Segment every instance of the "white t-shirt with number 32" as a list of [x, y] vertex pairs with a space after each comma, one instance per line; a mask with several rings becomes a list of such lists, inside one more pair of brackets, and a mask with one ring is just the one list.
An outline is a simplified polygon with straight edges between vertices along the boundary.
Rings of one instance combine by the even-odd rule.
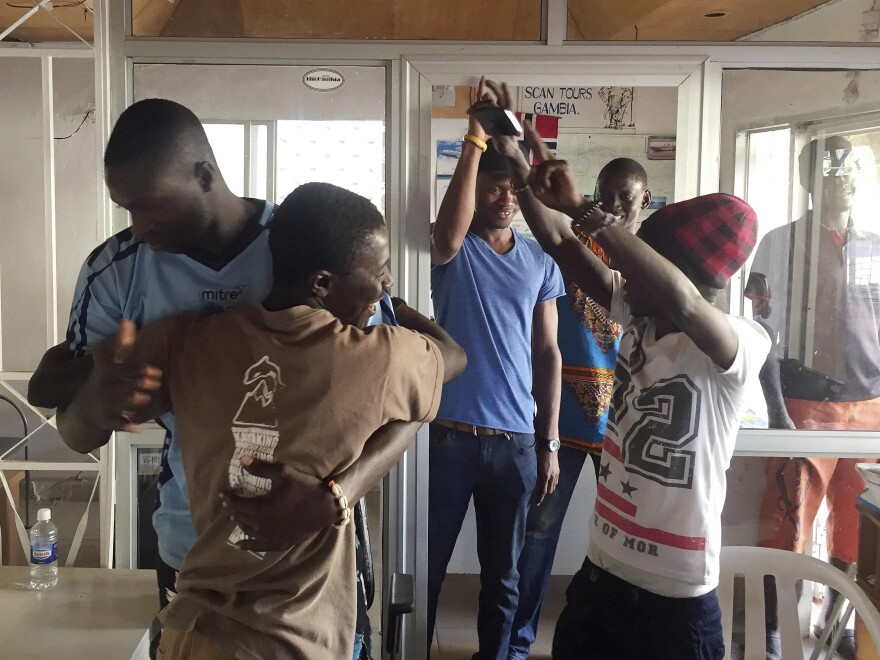
[[635, 585], [667, 597], [691, 597], [705, 594], [717, 586], [721, 530], [721, 514], [726, 494], [726, 471], [730, 462], [748, 390], [758, 386], [757, 377], [770, 349], [770, 339], [756, 322], [733, 316], [728, 317], [740, 340], [736, 356], [730, 368], [723, 371], [682, 331], [655, 338], [655, 320], [632, 317], [622, 295], [623, 278], [615, 271], [611, 311], [612, 318], [626, 325], [617, 360], [613, 397], [597, 487], [596, 509], [591, 520], [588, 556], [593, 563]]

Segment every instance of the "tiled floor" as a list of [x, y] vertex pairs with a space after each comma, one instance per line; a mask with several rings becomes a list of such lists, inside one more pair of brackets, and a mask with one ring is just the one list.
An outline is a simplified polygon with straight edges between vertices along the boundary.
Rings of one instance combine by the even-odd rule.
[[[438, 605], [438, 610], [435, 637], [432, 647], [431, 660], [469, 660], [477, 649], [476, 617], [479, 586], [479, 575], [448, 575], [445, 581]], [[532, 648], [530, 660], [550, 660], [552, 639], [555, 622], [564, 604], [564, 592], [570, 581], [571, 576], [553, 576], [543, 610], [536, 643]]]

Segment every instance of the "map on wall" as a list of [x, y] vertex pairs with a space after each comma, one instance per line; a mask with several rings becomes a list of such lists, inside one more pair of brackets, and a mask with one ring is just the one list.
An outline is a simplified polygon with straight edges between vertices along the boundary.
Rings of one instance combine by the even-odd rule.
[[[648, 183], [654, 197], [665, 197], [667, 203], [674, 202], [675, 178], [675, 160], [648, 160], [646, 153], [646, 136], [611, 134], [564, 133], [559, 136], [558, 147], [558, 158], [567, 160], [584, 192], [592, 194], [599, 172], [606, 163], [615, 158], [627, 157], [637, 161], [644, 167], [648, 175]], [[654, 210], [650, 209], [642, 212], [641, 220], [647, 218]]]

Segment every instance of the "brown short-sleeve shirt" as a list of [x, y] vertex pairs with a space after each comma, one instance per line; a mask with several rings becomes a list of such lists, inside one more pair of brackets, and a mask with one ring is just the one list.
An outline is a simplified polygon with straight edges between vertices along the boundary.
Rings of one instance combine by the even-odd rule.
[[236, 309], [208, 318], [187, 313], [141, 330], [133, 358], [161, 367], [177, 424], [192, 515], [198, 539], [184, 561], [178, 582], [179, 594], [164, 612], [165, 623], [180, 629], [197, 628], [243, 658], [300, 658], [312, 660], [351, 658], [356, 612], [354, 536], [352, 527], [326, 529], [285, 552], [251, 553], [231, 547], [245, 535], [223, 513], [218, 496], [228, 486], [250, 495], [264, 494], [270, 484], [243, 471], [238, 460], [245, 453], [261, 459], [282, 462], [320, 478], [332, 477], [356, 462], [369, 435], [391, 420], [427, 421], [436, 414], [442, 388], [444, 362], [435, 344], [414, 331], [381, 325], [364, 330], [343, 324], [326, 311], [303, 307], [270, 313], [260, 306]]

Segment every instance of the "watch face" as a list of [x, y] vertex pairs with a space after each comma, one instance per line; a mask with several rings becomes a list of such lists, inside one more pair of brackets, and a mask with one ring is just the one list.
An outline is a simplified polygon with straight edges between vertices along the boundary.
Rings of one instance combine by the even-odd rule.
[[555, 439], [543, 440], [544, 447], [551, 452], [555, 452], [559, 450], [561, 444], [559, 439]]

